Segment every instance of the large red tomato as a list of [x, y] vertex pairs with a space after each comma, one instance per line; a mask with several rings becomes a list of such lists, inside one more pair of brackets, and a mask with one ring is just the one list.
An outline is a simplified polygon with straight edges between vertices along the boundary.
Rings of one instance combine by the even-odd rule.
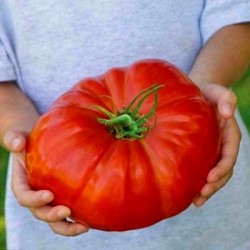
[[84, 79], [59, 98], [39, 120], [32, 132], [28, 142], [26, 159], [28, 176], [31, 186], [35, 189], [48, 189], [54, 193], [55, 198], [52, 204], [63, 204], [72, 209], [72, 219], [97, 229], [121, 231], [146, 227], [164, 219], [178, 214], [187, 208], [205, 183], [209, 170], [214, 167], [220, 156], [220, 130], [214, 109], [204, 98], [199, 90], [183, 73], [170, 63], [162, 60], [151, 59], [138, 61], [127, 67], [111, 69], [101, 76]]

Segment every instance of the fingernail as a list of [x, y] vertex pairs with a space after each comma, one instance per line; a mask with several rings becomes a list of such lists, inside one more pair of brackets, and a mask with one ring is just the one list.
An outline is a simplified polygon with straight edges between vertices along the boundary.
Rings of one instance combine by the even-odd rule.
[[197, 206], [199, 207], [203, 205], [204, 205], [204, 204], [207, 200], [207, 199], [203, 197], [199, 197], [199, 198], [196, 203]]
[[233, 107], [229, 104], [225, 104], [223, 107], [223, 111], [225, 115], [231, 115], [233, 111], [232, 108]]
[[63, 210], [59, 210], [57, 213], [58, 216], [62, 218], [65, 218], [70, 216], [70, 212], [68, 211]]
[[12, 144], [13, 148], [16, 148], [21, 145], [21, 141], [22, 142], [20, 138], [15, 138], [14, 140], [13, 138]]
[[48, 202], [52, 200], [51, 194], [49, 193], [43, 193], [42, 196], [42, 200], [47, 201]]

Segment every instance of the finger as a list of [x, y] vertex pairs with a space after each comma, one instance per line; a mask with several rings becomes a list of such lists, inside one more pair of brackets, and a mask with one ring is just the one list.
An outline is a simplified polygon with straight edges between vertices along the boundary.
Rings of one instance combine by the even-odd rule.
[[219, 190], [226, 185], [226, 184], [230, 179], [232, 177], [233, 171], [230, 171], [226, 176], [219, 181], [211, 183], [207, 183], [201, 190], [200, 194], [193, 200], [193, 204], [198, 207], [202, 206], [207, 200]]
[[48, 206], [44, 206], [36, 208], [32, 208], [30, 209], [35, 218], [44, 221], [48, 223], [51, 223], [58, 222], [65, 219], [70, 216], [71, 212], [69, 208], [65, 206], [61, 205], [55, 206], [54, 207], [47, 205]]
[[228, 89], [224, 92], [219, 100], [218, 105], [218, 110], [222, 117], [227, 118], [228, 118], [232, 117], [235, 111], [237, 103], [237, 98], [235, 94], [234, 94], [232, 90]]
[[54, 223], [49, 223], [49, 225], [53, 231], [57, 234], [59, 234], [63, 236], [76, 236], [80, 234], [88, 232], [88, 227], [79, 223], [71, 222], [65, 220], [63, 221], [62, 221]]
[[209, 172], [207, 180], [209, 182], [213, 182], [218, 180], [224, 177], [234, 166], [236, 162], [240, 144], [241, 137], [241, 133], [238, 126], [236, 121], [235, 118], [231, 118], [227, 120], [226, 120], [224, 128], [222, 130], [222, 146], [221, 159], [213, 169]]
[[210, 183], [208, 183], [201, 189], [200, 194], [202, 196], [208, 199], [210, 197], [216, 192], [220, 189], [225, 186], [225, 184], [229, 181], [232, 176], [233, 172], [233, 170], [232, 170], [226, 174], [223, 178], [218, 181]]
[[17, 163], [14, 162], [13, 166], [12, 177], [12, 189], [15, 196], [18, 202], [21, 206], [30, 207], [39, 207], [44, 205], [52, 201], [54, 197], [51, 191], [45, 190], [33, 191], [29, 185], [28, 182], [26, 172], [22, 164], [18, 163], [18, 161], [23, 161], [19, 159], [21, 158], [16, 157], [12, 160], [16, 162]]
[[200, 196], [198, 196], [193, 200], [193, 204], [197, 207], [202, 207], [200, 206], [204, 205], [207, 200], [205, 197], [198, 195]]
[[206, 84], [202, 85], [202, 91], [204, 95], [208, 98], [211, 103], [218, 107], [218, 110], [221, 116], [225, 118], [229, 118], [232, 117], [235, 111], [236, 106], [237, 102], [237, 98], [235, 94], [229, 89], [225, 87], [218, 84], [214, 84], [210, 83], [212, 84]]
[[26, 136], [20, 132], [14, 131], [9, 131], [5, 133], [3, 140], [3, 142], [7, 149], [12, 152], [22, 152], [20, 151], [24, 150], [26, 142]]

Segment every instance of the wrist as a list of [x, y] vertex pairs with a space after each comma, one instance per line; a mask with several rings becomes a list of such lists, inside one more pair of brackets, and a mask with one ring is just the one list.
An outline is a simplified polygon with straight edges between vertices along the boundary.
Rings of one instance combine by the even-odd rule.
[[211, 84], [220, 85], [224, 87], [229, 88], [231, 84], [228, 83], [219, 77], [218, 76], [216, 77], [209, 76], [204, 73], [196, 72], [196, 70], [191, 70], [189, 74], [190, 75], [188, 75], [192, 82], [196, 84], [200, 89], [204, 89], [209, 83], [209, 85]]
[[39, 117], [39, 115], [36, 109], [32, 103], [27, 96], [23, 94], [16, 84], [11, 82], [12, 83], [0, 83], [0, 118], [1, 116], [0, 123], [0, 145], [3, 145], [3, 138], [5, 134], [9, 131], [19, 131], [25, 134], [29, 134], [32, 128]]

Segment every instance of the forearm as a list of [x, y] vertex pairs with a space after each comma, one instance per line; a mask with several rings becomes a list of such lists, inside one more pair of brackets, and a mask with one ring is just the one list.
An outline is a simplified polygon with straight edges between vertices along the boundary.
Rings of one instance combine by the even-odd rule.
[[0, 123], [0, 145], [3, 145], [3, 136], [7, 131], [12, 130], [21, 131], [28, 134], [31, 129], [39, 116], [37, 111], [32, 103], [22, 92], [13, 81], [12, 83], [0, 83], [0, 118], [1, 116]]
[[233, 83], [239, 79], [249, 66], [250, 62], [250, 23], [245, 24], [241, 24], [228, 26], [216, 32], [206, 44], [200, 52], [190, 72], [190, 77], [195, 83], [200, 84], [208, 82], [213, 83], [217, 83], [225, 86], [229, 86]]

